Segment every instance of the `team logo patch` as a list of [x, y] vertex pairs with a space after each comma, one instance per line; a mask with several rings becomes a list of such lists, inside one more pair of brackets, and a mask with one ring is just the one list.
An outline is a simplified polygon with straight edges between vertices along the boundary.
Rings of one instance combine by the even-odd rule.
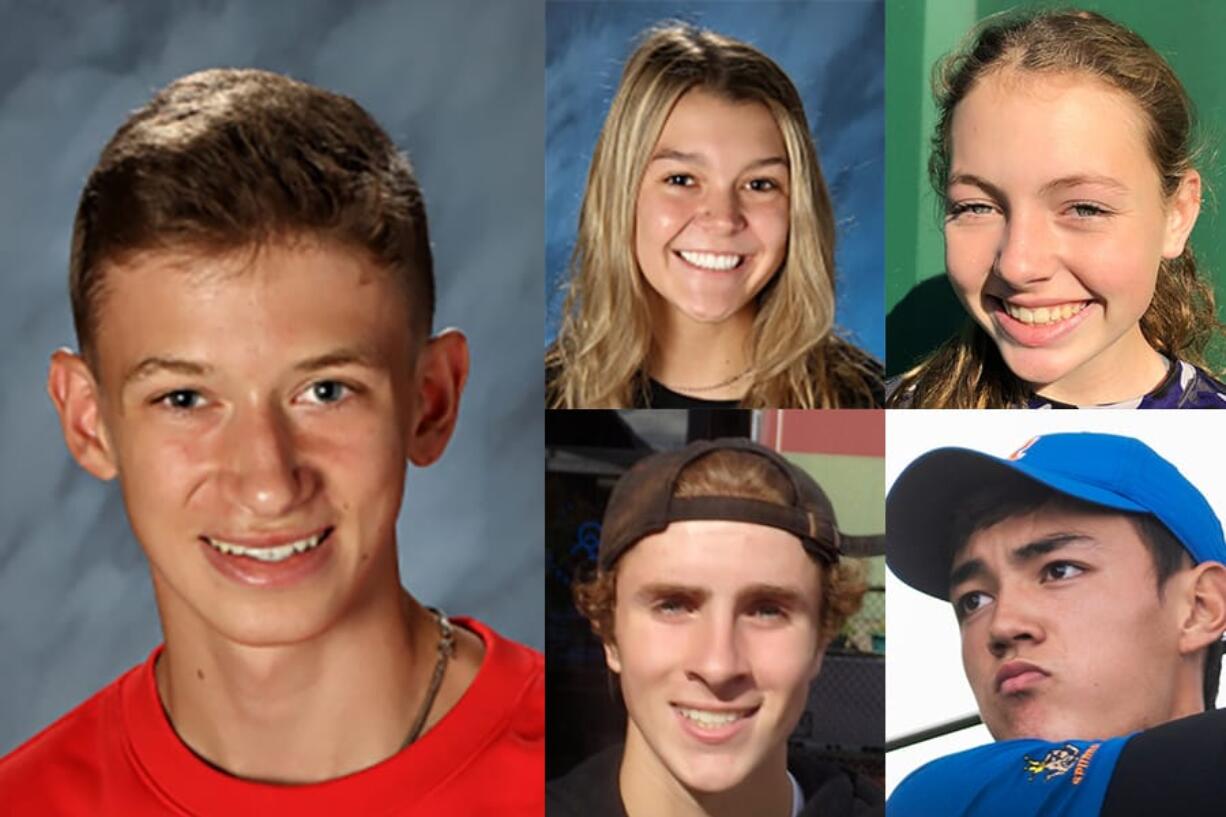
[[1049, 751], [1040, 759], [1032, 759], [1029, 755], [1023, 756], [1024, 768], [1028, 775], [1028, 780], [1032, 781], [1040, 775], [1045, 775], [1044, 780], [1049, 781], [1056, 777], [1063, 775], [1074, 769], [1081, 753], [1079, 748], [1071, 743]]
[[1011, 461], [1015, 461], [1021, 459], [1032, 445], [1039, 440], [1039, 436], [1034, 436], [1023, 445], [1006, 458]]

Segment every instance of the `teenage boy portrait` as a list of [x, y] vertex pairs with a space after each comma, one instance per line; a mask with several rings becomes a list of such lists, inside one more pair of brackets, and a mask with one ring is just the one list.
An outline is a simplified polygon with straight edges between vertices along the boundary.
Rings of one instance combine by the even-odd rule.
[[[917, 590], [950, 602], [960, 631], [962, 665], [982, 720], [997, 743], [932, 761], [898, 785], [891, 796], [889, 811], [900, 815], [1218, 813], [1202, 809], [1220, 799], [1215, 775], [1199, 773], [1226, 749], [1226, 733], [1215, 707], [1226, 617], [1226, 547], [1217, 513], [1195, 484], [1160, 453], [1132, 435], [1057, 431], [1017, 440], [1014, 450], [998, 457], [962, 447], [939, 447], [912, 461], [895, 480], [887, 500], [888, 562], [894, 574]], [[915, 685], [932, 686], [917, 667], [904, 674]]]
[[628, 711], [624, 742], [597, 753], [547, 785], [550, 817], [587, 814], [614, 817], [699, 817], [703, 815], [858, 815], [881, 813], [881, 791], [869, 780], [835, 765], [789, 757], [788, 740], [804, 712], [811, 684], [821, 670], [826, 649], [847, 618], [859, 609], [866, 588], [858, 568], [843, 557], [857, 539], [840, 532], [831, 501], [808, 473], [773, 450], [741, 437], [694, 441], [681, 449], [654, 453], [638, 461], [618, 481], [605, 509], [595, 572], [574, 585], [575, 603], [603, 644], [606, 663]]
[[[47, 383], [71, 455], [91, 475], [117, 483], [132, 530], [147, 559], [165, 643], [144, 662], [0, 762], [0, 800], [11, 813], [238, 813], [257, 806], [265, 813], [540, 813], [542, 761], [540, 657], [474, 620], [426, 609], [440, 594], [406, 571], [402, 590], [396, 532], [407, 463], [426, 467], [440, 458], [454, 430], [469, 365], [465, 337], [433, 328], [434, 268], [422, 192], [406, 159], [372, 118], [352, 100], [269, 72], [220, 70], [193, 73], [167, 86], [117, 130], [87, 180], [73, 229], [70, 282], [78, 349], [54, 354]], [[412, 538], [411, 549], [444, 549], [486, 544]], [[432, 510], [414, 503], [407, 516], [428, 517]], [[483, 556], [497, 575], [500, 552]]]

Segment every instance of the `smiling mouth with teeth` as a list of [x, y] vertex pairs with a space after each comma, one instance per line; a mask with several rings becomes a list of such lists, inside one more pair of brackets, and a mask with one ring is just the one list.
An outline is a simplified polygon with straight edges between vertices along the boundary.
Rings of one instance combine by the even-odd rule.
[[295, 555], [303, 553], [316, 548], [326, 540], [333, 529], [329, 527], [321, 533], [276, 547], [252, 548], [204, 536], [200, 537], [215, 549], [226, 555], [248, 557], [265, 563], [275, 563], [284, 561]]
[[719, 271], [725, 271], [733, 269], [741, 265], [747, 256], [723, 253], [700, 252], [680, 250], [676, 253], [689, 264], [700, 268]]
[[701, 728], [712, 729], [717, 729], [731, 724], [738, 720], [752, 715], [757, 709], [737, 711], [714, 711], [688, 708], [677, 706], [676, 711], [688, 720]]
[[1089, 305], [1089, 301], [1069, 302], [1047, 307], [1027, 308], [1002, 300], [1003, 308], [1009, 316], [1020, 322], [1030, 325], [1047, 325], [1066, 320], [1077, 314]]

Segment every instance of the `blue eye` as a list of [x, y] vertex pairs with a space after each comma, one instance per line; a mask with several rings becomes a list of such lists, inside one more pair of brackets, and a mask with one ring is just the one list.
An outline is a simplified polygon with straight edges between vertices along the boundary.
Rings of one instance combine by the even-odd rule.
[[177, 389], [156, 398], [155, 402], [176, 411], [189, 411], [199, 407], [203, 399], [202, 395], [198, 391], [187, 389]]
[[950, 219], [956, 219], [965, 215], [980, 216], [984, 216], [992, 214], [993, 210], [992, 206], [981, 202], [961, 202], [950, 204], [947, 209], [947, 217]]
[[785, 614], [783, 608], [776, 604], [768, 604], [764, 603], [756, 606], [751, 609], [750, 613], [753, 617], [766, 620], [771, 620], [783, 618]]
[[1089, 218], [1110, 215], [1109, 211], [1097, 205], [1083, 202], [1072, 205], [1069, 209], [1077, 216], [1083, 218]]
[[345, 398], [351, 389], [344, 384], [333, 380], [322, 380], [311, 384], [306, 391], [306, 396], [309, 402], [313, 402], [321, 404], [331, 404], [339, 402]]
[[690, 612], [693, 608], [693, 603], [683, 597], [670, 597], [660, 599], [654, 604], [652, 609], [658, 614], [667, 617], [677, 617]]

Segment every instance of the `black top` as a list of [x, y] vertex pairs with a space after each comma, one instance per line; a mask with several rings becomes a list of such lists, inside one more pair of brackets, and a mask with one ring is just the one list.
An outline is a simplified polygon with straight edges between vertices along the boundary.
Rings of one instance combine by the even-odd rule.
[[[620, 796], [618, 779], [623, 746], [619, 743], [585, 760], [565, 775], [548, 782], [546, 788], [546, 817], [628, 817]], [[884, 799], [882, 790], [866, 777], [851, 772], [832, 764], [795, 757], [789, 757], [789, 768], [807, 798], [800, 817], [877, 817], [884, 814]]]
[[650, 379], [647, 403], [634, 406], [638, 408], [689, 409], [695, 408], [716, 409], [737, 408], [740, 402], [736, 399], [726, 400], [711, 400], [692, 397], [669, 389], [654, 379]]
[[[829, 357], [837, 356], [838, 360], [863, 374], [862, 379], [851, 378], [856, 382], [839, 382], [836, 398], [839, 408], [883, 408], [886, 393], [883, 366], [864, 351], [835, 336], [817, 353]], [[708, 400], [689, 396], [670, 390], [653, 379], [647, 378], [647, 394], [636, 393], [634, 408], [664, 408], [679, 409], [702, 408], [713, 409], [736, 408], [740, 406], [739, 400]], [[556, 386], [559, 369], [555, 366], [547, 366], [545, 373], [546, 408], [551, 407], [558, 395]], [[861, 382], [866, 383], [871, 394], [866, 397], [856, 385]], [[583, 408], [601, 408], [601, 406], [586, 406]], [[790, 408], [786, 404], [776, 408]]]
[[1183, 817], [1217, 816], [1226, 813], [1226, 710], [1214, 710], [1161, 725], [1140, 733], [1129, 740], [1116, 763], [1100, 813], [1101, 817], [1136, 817], [1156, 815], [1179, 815]]

